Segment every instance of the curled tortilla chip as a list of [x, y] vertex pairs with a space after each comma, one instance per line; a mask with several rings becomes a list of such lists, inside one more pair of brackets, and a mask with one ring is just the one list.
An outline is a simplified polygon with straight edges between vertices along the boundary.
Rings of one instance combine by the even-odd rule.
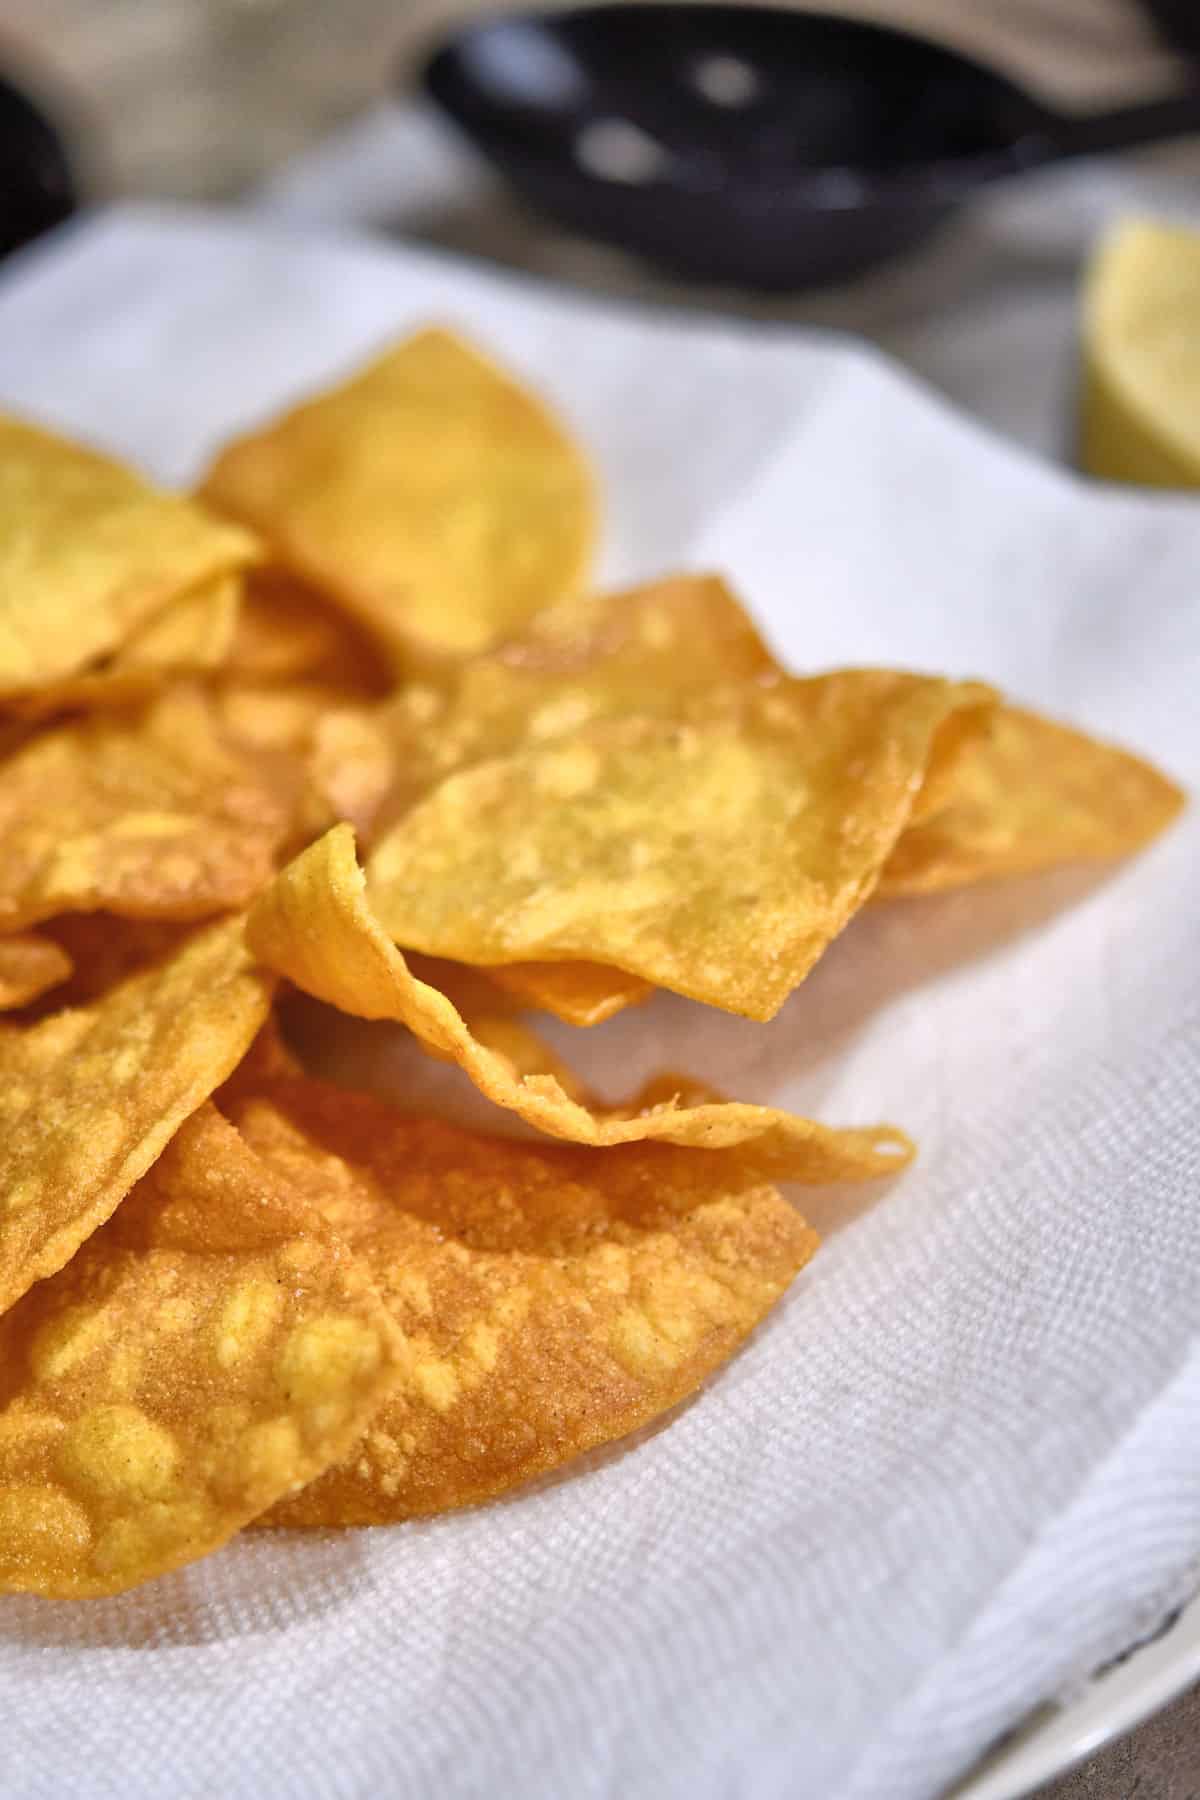
[[200, 930], [154, 966], [117, 986], [92, 1004], [53, 1013], [33, 1026], [0, 1025], [0, 1314], [34, 1283], [57, 1272], [106, 1219], [164, 1148], [180, 1125], [231, 1072], [254, 1038], [267, 1013], [273, 984], [268, 974], [254, 967], [244, 945], [240, 918]]
[[817, 1237], [770, 1185], [757, 1185], [724, 1159], [654, 1144], [601, 1151], [490, 1140], [441, 1123], [410, 1120], [370, 1098], [302, 1080], [269, 1084], [236, 1108], [241, 1130], [269, 1168], [309, 1198], [369, 1266], [404, 1337], [404, 1373], [352, 1453], [337, 1467], [267, 1516], [264, 1523], [311, 1526], [381, 1523], [478, 1502], [642, 1426], [693, 1391], [761, 1321], [817, 1247]]
[[337, 1241], [308, 1205], [265, 1167], [214, 1108], [206, 1106], [191, 1118], [113, 1218], [64, 1269], [0, 1319], [0, 1589], [71, 1598], [116, 1593], [213, 1551], [273, 1503], [301, 1488], [348, 1452], [401, 1372], [401, 1343], [363, 1262]]
[[36, 736], [0, 765], [0, 929], [7, 931], [65, 912], [105, 910], [137, 917], [199, 918], [241, 905], [266, 882], [290, 827], [296, 795], [288, 793], [283, 771], [234, 751], [220, 731], [211, 704], [202, 693], [181, 687], [136, 713], [88, 716]]
[[58, 987], [71, 975], [74, 965], [70, 954], [52, 938], [32, 933], [0, 938], [0, 1011], [12, 1010], [26, 1005], [47, 991]]
[[991, 693], [978, 685], [863, 669], [721, 693], [685, 722], [639, 716], [600, 720], [549, 742], [451, 774], [374, 846], [367, 869], [371, 901], [385, 930], [403, 947], [482, 966], [570, 959], [601, 963], [706, 1003], [762, 1021], [770, 1018], [871, 893], [919, 794], [942, 727], [960, 710], [987, 706]]
[[731, 686], [774, 679], [781, 673], [746, 612], [720, 577], [709, 575], [676, 575], [628, 591], [572, 597], [534, 619], [525, 633], [455, 667], [440, 686], [411, 685], [401, 689], [378, 713], [379, 727], [395, 744], [396, 782], [386, 813], [390, 824], [453, 770], [568, 734], [595, 720], [632, 714], [675, 717], [689, 703]]
[[212, 516], [191, 500], [156, 490], [120, 463], [18, 420], [0, 416], [0, 697], [22, 694], [59, 681], [116, 650], [172, 602], [203, 585], [258, 560], [258, 542], [246, 531]]
[[315, 584], [361, 621], [400, 661], [477, 650], [521, 627], [532, 614], [582, 585], [594, 533], [592, 481], [582, 454], [541, 403], [464, 342], [442, 330], [425, 330], [389, 350], [347, 381], [225, 448], [205, 478], [203, 492], [214, 505], [261, 530], [285, 567]]
[[413, 975], [369, 908], [350, 827], [335, 827], [285, 868], [249, 911], [246, 928], [248, 942], [261, 961], [307, 992], [350, 1014], [403, 1022], [431, 1052], [458, 1063], [485, 1096], [550, 1135], [598, 1147], [650, 1140], [730, 1152], [744, 1168], [810, 1183], [867, 1179], [899, 1170], [912, 1156], [911, 1142], [893, 1127], [838, 1130], [768, 1107], [731, 1101], [679, 1106], [665, 1095], [645, 1111], [640, 1103], [601, 1112], [573, 1097], [553, 1073], [519, 1066], [511, 1056], [479, 1041], [446, 996]]
[[127, 705], [154, 693], [170, 678], [207, 673], [221, 666], [231, 652], [240, 604], [242, 577], [222, 576], [182, 596], [133, 633], [113, 655], [79, 673], [9, 701], [8, 711], [24, 719], [39, 719], [60, 711]]
[[1024, 710], [1005, 705], [994, 715], [989, 733], [967, 747], [950, 772], [941, 808], [905, 832], [888, 859], [877, 893], [885, 896], [933, 893], [995, 877], [1026, 874], [1068, 863], [1106, 860], [1126, 855], [1147, 844], [1170, 824], [1185, 802], [1183, 790], [1150, 764], [1129, 753]]

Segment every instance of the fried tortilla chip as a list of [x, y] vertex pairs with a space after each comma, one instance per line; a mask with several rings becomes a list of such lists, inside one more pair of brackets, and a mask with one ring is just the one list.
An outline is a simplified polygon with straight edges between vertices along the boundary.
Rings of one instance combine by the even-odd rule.
[[382, 696], [391, 684], [387, 659], [346, 613], [338, 610], [317, 590], [280, 568], [268, 566], [250, 571], [229, 660], [236, 677], [252, 683], [290, 682], [302, 679], [342, 687], [349, 693]]
[[425, 330], [384, 353], [346, 382], [227, 447], [209, 472], [202, 491], [215, 506], [261, 530], [284, 565], [323, 590], [362, 622], [401, 661], [478, 650], [520, 628], [532, 614], [582, 585], [594, 535], [593, 482], [582, 454], [541, 404], [471, 347], [443, 330]]
[[359, 833], [368, 833], [394, 783], [396, 768], [394, 749], [386, 734], [380, 730], [375, 712], [361, 707], [342, 707], [322, 713], [314, 722], [305, 763], [308, 780], [335, 820], [347, 820]]
[[199, 918], [241, 905], [263, 885], [274, 868], [274, 853], [287, 836], [295, 803], [278, 771], [258, 757], [240, 756], [221, 734], [210, 702], [199, 692], [180, 687], [137, 713], [89, 716], [38, 735], [0, 765], [0, 930], [9, 931], [63, 912], [105, 910], [137, 917]]
[[270, 1506], [336, 1463], [353, 1446], [410, 1359], [363, 1262], [338, 1242], [305, 1202], [265, 1167], [215, 1109], [207, 1105], [191, 1118], [112, 1219], [55, 1278], [39, 1286], [0, 1320], [0, 1590], [77, 1598], [117, 1592], [205, 1555]]
[[223, 576], [184, 595], [130, 635], [117, 652], [77, 674], [8, 701], [8, 711], [24, 719], [39, 719], [60, 711], [129, 705], [161, 688], [169, 678], [210, 672], [226, 661], [233, 643], [241, 596], [242, 576]]
[[257, 559], [258, 543], [247, 531], [212, 516], [191, 500], [158, 491], [115, 461], [18, 420], [0, 416], [0, 697], [26, 693], [59, 681], [116, 650], [174, 600]]
[[655, 1144], [601, 1151], [490, 1140], [441, 1123], [408, 1120], [375, 1100], [303, 1080], [269, 1084], [237, 1106], [239, 1125], [268, 1167], [310, 1199], [369, 1265], [404, 1336], [404, 1375], [346, 1461], [268, 1515], [264, 1523], [317, 1526], [382, 1523], [484, 1500], [649, 1422], [695, 1389], [759, 1323], [817, 1247], [817, 1237], [772, 1187], [755, 1184], [724, 1159]]
[[389, 824], [450, 773], [465, 766], [572, 733], [593, 720], [633, 714], [673, 717], [688, 703], [729, 686], [773, 679], [781, 674], [748, 615], [720, 577], [708, 575], [676, 575], [629, 591], [572, 597], [536, 618], [526, 633], [456, 667], [441, 686], [415, 685], [403, 688], [378, 714], [379, 727], [394, 743], [397, 773], [386, 816]]
[[74, 968], [70, 954], [52, 938], [32, 933], [25, 933], [0, 938], [0, 1012], [22, 1007], [67, 980]]
[[180, 598], [132, 636], [114, 658], [114, 673], [144, 669], [164, 673], [207, 672], [221, 667], [230, 657], [236, 637], [244, 580], [239, 574], [211, 582]]
[[247, 939], [258, 958], [302, 989], [352, 1015], [403, 1022], [431, 1052], [458, 1063], [484, 1096], [550, 1135], [596, 1146], [653, 1140], [727, 1152], [743, 1168], [810, 1183], [866, 1179], [899, 1170], [912, 1155], [911, 1142], [894, 1127], [838, 1130], [767, 1107], [729, 1101], [678, 1106], [672, 1096], [657, 1097], [647, 1111], [638, 1099], [625, 1108], [598, 1111], [570, 1095], [551, 1070], [540, 1072], [524, 1061], [531, 1034], [523, 1035], [522, 1067], [509, 1054], [480, 1042], [446, 996], [412, 974], [368, 907], [351, 828], [337, 826], [285, 868], [247, 915]]
[[16, 1302], [32, 1283], [56, 1273], [109, 1216], [183, 1123], [232, 1071], [254, 1038], [268, 1011], [273, 981], [251, 964], [239, 918], [202, 929], [154, 966], [117, 986], [91, 1005], [56, 1012], [33, 1026], [0, 1025], [0, 1314]]
[[1005, 705], [995, 713], [988, 735], [968, 747], [952, 769], [941, 808], [903, 834], [888, 860], [877, 891], [882, 896], [932, 893], [996, 877], [1026, 874], [1069, 863], [1107, 860], [1129, 854], [1148, 843], [1168, 826], [1184, 804], [1183, 790], [1150, 764], [1129, 753], [1021, 709]]
[[550, 1013], [567, 1024], [587, 1028], [603, 1022], [629, 1006], [646, 1001], [654, 990], [652, 984], [622, 971], [587, 962], [561, 963], [530, 963], [489, 967], [488, 977], [525, 1006]]
[[910, 815], [943, 728], [962, 709], [977, 711], [990, 703], [989, 690], [970, 684], [865, 669], [723, 693], [683, 721], [636, 716], [597, 721], [548, 743], [470, 767], [448, 777], [376, 844], [367, 865], [370, 900], [385, 930], [403, 947], [477, 965], [579, 960], [605, 964], [700, 1001], [759, 1020], [770, 1019], [871, 892]]

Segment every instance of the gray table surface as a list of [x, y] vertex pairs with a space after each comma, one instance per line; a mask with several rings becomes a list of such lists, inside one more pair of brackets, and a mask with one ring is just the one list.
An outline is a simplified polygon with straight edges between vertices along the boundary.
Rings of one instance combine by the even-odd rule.
[[[72, 127], [92, 193], [217, 199], [242, 196], [384, 95], [391, 77], [449, 17], [493, 5], [492, 0], [303, 0], [1, 0], [0, 60], [40, 85]], [[986, 307], [995, 298], [994, 329], [1005, 329], [1004, 292], [1039, 255], [1037, 206], [1023, 214], [1019, 205], [983, 229], [966, 227], [925, 270], [898, 270], [879, 287], [800, 305], [786, 316], [864, 330], [958, 397], [964, 398], [980, 376], [970, 335], [955, 358], [941, 332], [934, 359], [918, 325], [930, 281], [972, 288]], [[1044, 86], [1085, 104], [1089, 92], [1105, 99], [1171, 73], [1136, 22], [1127, 0], [1031, 0], [1003, 9], [962, 7], [959, 0], [894, 0], [925, 25], [944, 15], [962, 38], [964, 18], [989, 50], [979, 20], [1005, 14], [1020, 25], [1008, 60]], [[1113, 1747], [1039, 1792], [1038, 1800], [1200, 1800], [1200, 1691], [1198, 1687]], [[993, 418], [1047, 454], [1061, 448], [1061, 397], [1051, 380], [1046, 413], [1032, 412], [1028, 396], [1044, 386], [1046, 368], [1062, 371], [1064, 319], [1060, 282], [1047, 285], [1042, 306], [1043, 364], [1033, 363], [1027, 397], [1016, 396], [1014, 416]], [[426, 221], [426, 235], [541, 267], [545, 252], [523, 223], [499, 207], [490, 219]], [[1166, 161], [1167, 179], [1200, 195], [1200, 152]], [[573, 257], [565, 250], [570, 278], [609, 285], [612, 269]], [[1024, 307], [1022, 329], [1038, 328]]]

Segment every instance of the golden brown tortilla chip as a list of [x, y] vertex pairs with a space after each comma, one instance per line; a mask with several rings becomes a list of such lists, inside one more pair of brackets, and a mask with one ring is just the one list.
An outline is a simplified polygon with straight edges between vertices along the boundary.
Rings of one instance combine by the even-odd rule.
[[117, 1592], [207, 1554], [273, 1503], [297, 1491], [350, 1449], [399, 1375], [401, 1344], [366, 1268], [252, 1152], [214, 1108], [206, 1105], [190, 1119], [112, 1219], [63, 1270], [0, 1319], [0, 1589], [72, 1598]]
[[106, 910], [131, 916], [194, 919], [242, 905], [266, 882], [290, 828], [295, 801], [274, 766], [235, 751], [219, 730], [211, 704], [202, 692], [179, 687], [140, 711], [82, 717], [35, 737], [0, 764], [0, 929], [10, 931], [64, 912]]
[[272, 1172], [307, 1196], [369, 1266], [404, 1337], [404, 1374], [345, 1462], [269, 1514], [265, 1523], [311, 1526], [381, 1523], [479, 1501], [640, 1427], [692, 1392], [763, 1318], [816, 1248], [818, 1238], [772, 1187], [756, 1184], [727, 1159], [648, 1143], [603, 1151], [489, 1140], [440, 1123], [407, 1119], [377, 1101], [304, 1080], [268, 1082], [235, 1109], [242, 1131]]
[[114, 654], [72, 676], [9, 700], [7, 709], [18, 718], [35, 720], [63, 711], [130, 705], [151, 695], [173, 678], [206, 673], [220, 667], [229, 655], [234, 638], [241, 595], [242, 576], [223, 576], [185, 594], [132, 633]]
[[345, 382], [226, 447], [208, 473], [203, 492], [215, 505], [261, 530], [283, 564], [346, 607], [400, 659], [476, 651], [521, 627], [532, 614], [582, 585], [594, 533], [593, 483], [582, 454], [541, 403], [467, 344], [443, 330], [425, 330], [390, 349]]
[[[810, 1183], [867, 1179], [898, 1170], [913, 1155], [909, 1139], [893, 1127], [838, 1130], [768, 1107], [730, 1101], [678, 1106], [669, 1095], [660, 1097], [646, 1110], [640, 1097], [625, 1108], [598, 1111], [572, 1097], [553, 1073], [522, 1068], [511, 1056], [479, 1041], [444, 994], [414, 977], [368, 907], [350, 827], [335, 828], [286, 867], [255, 904], [247, 919], [247, 941], [260, 960], [310, 994], [359, 1017], [402, 1021], [431, 1052], [458, 1063], [485, 1096], [552, 1136], [597, 1146], [652, 1140], [727, 1152], [743, 1168]], [[522, 1054], [534, 1040], [525, 1032]]]
[[116, 650], [172, 602], [258, 559], [258, 543], [249, 533], [208, 514], [195, 502], [157, 490], [116, 461], [16, 419], [0, 417], [0, 697], [28, 693], [60, 681]]
[[1074, 862], [1102, 861], [1133, 853], [1165, 830], [1185, 803], [1182, 789], [1148, 762], [1078, 731], [1007, 705], [996, 711], [988, 734], [969, 746], [953, 767], [942, 796], [943, 806], [904, 833], [890, 855], [878, 888], [880, 896], [932, 893], [996, 877], [1026, 874]]
[[725, 693], [698, 706], [688, 722], [637, 716], [600, 720], [551, 741], [453, 773], [375, 844], [366, 869], [371, 902], [385, 930], [403, 947], [482, 966], [578, 960], [611, 966], [694, 999], [760, 1020], [769, 1020], [869, 895], [909, 818], [944, 725], [960, 710], [978, 711], [991, 696], [977, 685], [880, 671], [854, 670]]
[[15, 1303], [33, 1283], [54, 1274], [107, 1218], [180, 1127], [236, 1066], [266, 1016], [273, 984], [266, 972], [255, 968], [244, 944], [240, 918], [202, 929], [149, 969], [124, 982], [90, 1005], [56, 1012], [34, 1025], [0, 1024], [0, 1314]]
[[378, 712], [378, 726], [394, 745], [397, 781], [386, 811], [391, 823], [447, 775], [466, 766], [570, 734], [596, 720], [633, 714], [671, 717], [729, 687], [770, 681], [782, 674], [744, 609], [720, 577], [684, 574], [621, 592], [572, 597], [534, 619], [525, 633], [448, 670], [439, 684], [405, 686]]

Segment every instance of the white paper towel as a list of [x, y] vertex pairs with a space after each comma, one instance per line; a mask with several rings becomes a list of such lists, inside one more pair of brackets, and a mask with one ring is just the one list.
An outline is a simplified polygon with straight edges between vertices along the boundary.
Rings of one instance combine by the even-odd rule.
[[[493, 1795], [912, 1800], [935, 1794], [1000, 1728], [1146, 1624], [1182, 1591], [1200, 1546], [1200, 917], [1200, 824], [1191, 816], [1146, 856], [1097, 880], [1063, 877], [872, 909], [846, 933], [770, 1028], [663, 999], [592, 1034], [560, 1033], [588, 1074], [617, 1091], [654, 1066], [684, 1064], [729, 1090], [846, 1122], [895, 1117], [920, 1139], [920, 1162], [889, 1189], [801, 1195], [831, 1241], [754, 1343], [669, 1428], [491, 1508], [404, 1528], [323, 1538], [247, 1537], [219, 1557], [122, 1599], [79, 1606], [0, 1600], [0, 1789], [7, 1795]], [[598, 456], [609, 500], [609, 575], [713, 563], [733, 574], [779, 648], [799, 667], [874, 658], [979, 675], [1153, 754], [1185, 782], [1200, 776], [1200, 506], [1088, 489], [968, 425], [874, 355], [840, 344], [608, 309], [442, 260], [217, 218], [127, 211], [83, 228], [0, 285], [0, 401], [112, 444], [170, 479], [187, 479], [222, 436], [431, 315], [473, 331], [552, 395]], [[346, 1054], [375, 1081], [410, 1095], [417, 1063], [393, 1033], [363, 1027]]]

